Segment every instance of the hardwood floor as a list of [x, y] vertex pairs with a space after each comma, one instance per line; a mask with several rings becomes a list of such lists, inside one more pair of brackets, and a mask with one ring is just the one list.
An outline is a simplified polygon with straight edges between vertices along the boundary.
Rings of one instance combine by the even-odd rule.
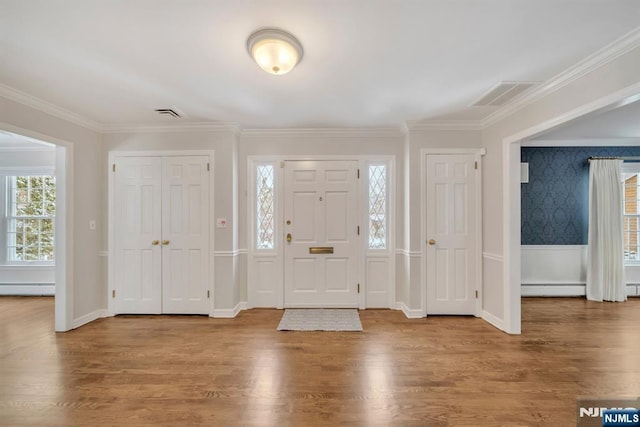
[[65, 334], [53, 333], [53, 298], [1, 297], [0, 302], [0, 426], [230, 425], [298, 426], [331, 425], [526, 426], [532, 425], [559, 426], [576, 425], [576, 397], [640, 397], [640, 298], [623, 303], [594, 303], [579, 299], [523, 299], [523, 336], [508, 336], [479, 319], [464, 317], [433, 317], [409, 320], [400, 311], [368, 310], [360, 312], [364, 332], [276, 332], [282, 311], [259, 309], [242, 312], [236, 319], [214, 319], [196, 316], [124, 316], [102, 319]]

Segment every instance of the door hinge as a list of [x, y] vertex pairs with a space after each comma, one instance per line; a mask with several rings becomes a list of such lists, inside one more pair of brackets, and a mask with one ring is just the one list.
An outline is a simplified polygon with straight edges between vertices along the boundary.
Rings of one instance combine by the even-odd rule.
[[282, 161], [280, 163], [280, 168], [284, 168], [285, 167], [285, 163], [286, 162]]
[[114, 290], [112, 290], [112, 298], [115, 298], [116, 294], [116, 291]]
[[207, 298], [210, 298], [210, 290], [207, 290]]
[[360, 176], [360, 169], [357, 169], [357, 177], [359, 180]]
[[360, 233], [360, 226], [357, 226], [357, 234], [359, 237]]
[[207, 163], [207, 171], [210, 171], [210, 163]]
[[478, 299], [479, 293], [477, 289], [475, 292], [475, 298]]
[[357, 287], [357, 292], [359, 295], [360, 291], [360, 285], [358, 282]]
[[478, 163], [479, 162], [475, 161], [475, 167], [474, 167], [477, 171], [478, 167]]
[[112, 166], [112, 172], [115, 172], [116, 171], [116, 167], [115, 162]]

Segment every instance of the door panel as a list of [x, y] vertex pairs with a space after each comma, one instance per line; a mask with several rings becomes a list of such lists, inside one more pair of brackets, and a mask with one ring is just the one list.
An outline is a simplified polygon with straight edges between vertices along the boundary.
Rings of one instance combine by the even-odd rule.
[[476, 310], [475, 292], [476, 288], [476, 199], [475, 190], [476, 186], [475, 155], [427, 155], [426, 160], [427, 240], [435, 242], [434, 244], [427, 243], [427, 314], [475, 314]]
[[[285, 282], [284, 303], [286, 307], [358, 307], [357, 284], [357, 255], [358, 251], [357, 220], [358, 216], [357, 189], [357, 161], [287, 161], [285, 165], [285, 220], [292, 223], [285, 225], [285, 234], [291, 234], [291, 242], [285, 241]], [[333, 253], [310, 254], [310, 247], [329, 247], [333, 249]]]
[[163, 277], [163, 300], [162, 309], [163, 313], [206, 314], [210, 311], [207, 296], [209, 288], [208, 278], [209, 258], [209, 180], [207, 168], [208, 157], [200, 156], [163, 157], [163, 189], [168, 196], [163, 198], [162, 236], [163, 244], [163, 259], [162, 263]]
[[153, 157], [139, 157], [135, 158], [121, 158], [116, 161], [115, 192], [115, 240], [114, 244], [115, 270], [115, 287], [116, 295], [115, 308], [118, 313], [147, 314], [156, 314], [161, 312], [161, 247], [151, 243], [161, 238], [161, 188], [162, 184], [161, 167], [161, 159]]

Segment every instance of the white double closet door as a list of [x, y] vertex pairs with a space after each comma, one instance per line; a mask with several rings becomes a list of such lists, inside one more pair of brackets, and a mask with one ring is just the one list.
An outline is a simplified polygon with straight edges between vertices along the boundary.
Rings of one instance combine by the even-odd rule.
[[209, 156], [179, 156], [151, 157], [119, 157], [115, 159], [114, 218], [114, 256], [112, 296], [116, 313], [152, 314], [168, 313], [177, 314], [209, 314], [210, 280], [209, 251], [210, 243], [210, 183], [208, 167]]

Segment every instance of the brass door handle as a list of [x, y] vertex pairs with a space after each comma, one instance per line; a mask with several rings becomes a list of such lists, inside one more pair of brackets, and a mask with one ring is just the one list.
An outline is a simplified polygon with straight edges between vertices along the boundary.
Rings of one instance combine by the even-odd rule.
[[286, 237], [287, 242], [291, 242], [292, 238], [292, 237], [291, 233], [288, 233]]
[[430, 239], [428, 242], [429, 245], [435, 245], [436, 243], [437, 242], [433, 239]]
[[167, 245], [171, 242], [168, 240], [163, 240], [162, 243], [162, 245]]
[[153, 245], [154, 245], [154, 246], [159, 244], [159, 240], [154, 240], [150, 243]]

